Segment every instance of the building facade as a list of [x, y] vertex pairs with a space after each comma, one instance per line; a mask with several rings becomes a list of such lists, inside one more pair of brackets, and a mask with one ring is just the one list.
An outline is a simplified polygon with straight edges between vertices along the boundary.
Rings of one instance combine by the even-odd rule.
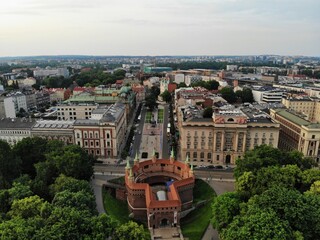
[[117, 103], [107, 107], [108, 108], [100, 108], [93, 111], [91, 119], [77, 119], [74, 124], [75, 144], [76, 144], [84, 148], [87, 152], [92, 154], [96, 156], [103, 161], [108, 162], [114, 162], [118, 157], [121, 153], [120, 151], [121, 145], [125, 139], [125, 134], [127, 127], [127, 123], [125, 109], [125, 105], [121, 103]]
[[58, 140], [63, 142], [66, 144], [74, 144], [74, 136], [73, 127], [74, 121], [67, 121], [47, 120], [42, 120], [38, 121], [32, 126], [31, 131], [31, 136], [44, 138], [48, 140]]
[[294, 112], [288, 110], [282, 109], [271, 109], [270, 112], [271, 117], [280, 124], [279, 147], [281, 149], [289, 151], [296, 150], [300, 151], [306, 157], [312, 157], [319, 165], [320, 155], [320, 124], [316, 124], [306, 120], [298, 115]]
[[57, 106], [57, 112], [58, 120], [72, 120], [83, 119], [87, 119], [91, 118], [92, 111], [96, 109], [97, 109], [98, 105], [96, 104], [88, 104], [82, 103], [84, 104], [61, 104]]
[[35, 120], [30, 118], [30, 119], [23, 118], [17, 119], [12, 119], [6, 118], [4, 119], [0, 119], [0, 139], [7, 142], [11, 145], [15, 145], [16, 144], [23, 139], [31, 136], [31, 127], [35, 124]]
[[296, 96], [289, 94], [282, 99], [282, 103], [286, 108], [294, 111], [300, 114], [301, 114], [305, 115], [307, 120], [316, 123], [316, 122], [320, 122], [320, 102], [318, 98], [311, 98], [307, 96]]
[[269, 119], [268, 115], [260, 113], [256, 110], [249, 108], [226, 110], [215, 110], [211, 118], [203, 118], [200, 110], [194, 107], [180, 107], [178, 110], [178, 128], [180, 136], [179, 142], [180, 144], [180, 156], [183, 158], [189, 157], [191, 162], [195, 165], [234, 165], [237, 159], [241, 157], [248, 150], [250, 150], [259, 145], [264, 144], [277, 147], [279, 134], [279, 124]]

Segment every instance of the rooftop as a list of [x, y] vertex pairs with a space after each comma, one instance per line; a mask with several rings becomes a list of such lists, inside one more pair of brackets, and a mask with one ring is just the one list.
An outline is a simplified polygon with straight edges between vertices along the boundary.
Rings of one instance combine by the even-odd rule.
[[53, 129], [72, 129], [73, 127], [74, 121], [70, 121], [52, 120], [39, 120], [41, 121], [37, 121], [35, 125], [34, 125], [32, 129], [50, 128]]
[[31, 129], [31, 127], [37, 122], [33, 119], [21, 118], [10, 119], [12, 118], [4, 118], [0, 119], [0, 129]]
[[276, 111], [278, 115], [279, 115], [287, 119], [296, 124], [301, 126], [302, 125], [310, 125], [310, 122], [290, 112], [284, 109], [277, 109]]

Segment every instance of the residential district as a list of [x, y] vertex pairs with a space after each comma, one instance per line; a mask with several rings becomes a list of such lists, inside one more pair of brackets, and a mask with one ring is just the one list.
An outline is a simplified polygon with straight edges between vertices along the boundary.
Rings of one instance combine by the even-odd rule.
[[[247, 204], [257, 201], [255, 208], [260, 203], [257, 196], [272, 195], [277, 183], [273, 180], [253, 189], [264, 178], [261, 169], [269, 167], [269, 171], [278, 171], [282, 175], [294, 169], [290, 180], [279, 180], [279, 185], [287, 187], [301, 198], [306, 197], [302, 193], [315, 191], [319, 196], [320, 176], [319, 168], [320, 152], [320, 58], [266, 55], [258, 56], [212, 57], [208, 56], [188, 57], [93, 57], [68, 56], [54, 57], [6, 58], [0, 59], [0, 139], [13, 149], [26, 139], [60, 140], [65, 146], [76, 145], [95, 160], [94, 173], [90, 180], [96, 199], [97, 211], [102, 214], [109, 211], [101, 190], [112, 193], [114, 200], [123, 202], [130, 218], [145, 224], [145, 228], [149, 230], [146, 239], [241, 239], [281, 239], [320, 239], [319, 207], [314, 213], [315, 217], [298, 224], [289, 221], [295, 221], [279, 215], [274, 208], [261, 222], [275, 218], [280, 223], [265, 223], [268, 233], [263, 235], [246, 219], [241, 219], [241, 200]], [[188, 219], [202, 207], [211, 213], [198, 235], [193, 235], [197, 230], [188, 230]], [[221, 219], [223, 202], [233, 197], [226, 219]], [[209, 190], [201, 193], [199, 184], [207, 184], [213, 196], [202, 198]], [[252, 227], [251, 235], [241, 235], [240, 228]], [[9, 209], [2, 214], [10, 213], [0, 223], [0, 231], [6, 219], [15, 215]], [[105, 235], [117, 239], [124, 239], [119, 236]], [[312, 177], [303, 177], [311, 170]], [[308, 230], [307, 225], [318, 227]], [[131, 239], [143, 239], [142, 235]], [[239, 222], [232, 221], [236, 215]], [[277, 234], [272, 227], [280, 229]]]

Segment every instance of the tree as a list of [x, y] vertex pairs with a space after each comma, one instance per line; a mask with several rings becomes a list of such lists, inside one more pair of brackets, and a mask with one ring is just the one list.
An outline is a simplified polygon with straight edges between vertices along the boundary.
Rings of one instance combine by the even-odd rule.
[[144, 229], [142, 224], [139, 226], [136, 222], [130, 221], [128, 223], [120, 225], [116, 230], [113, 239], [117, 240], [121, 240], [125, 239], [130, 240], [134, 240], [138, 239], [142, 240], [146, 240], [150, 239], [150, 235], [149, 232]]
[[184, 83], [186, 82], [182, 82], [177, 85], [177, 89], [182, 88], [184, 88], [188, 86]]
[[232, 221], [234, 217], [235, 216], [239, 214], [241, 201], [239, 196], [238, 194], [233, 192], [229, 192], [219, 196], [214, 199], [212, 206], [212, 210], [213, 214], [212, 223], [213, 227], [219, 231], [223, 230], [222, 229], [227, 227]]
[[15, 156], [10, 146], [6, 141], [0, 140], [0, 189], [7, 188], [9, 188], [11, 183], [15, 177], [16, 178], [19, 174], [20, 170], [20, 160], [16, 157]]
[[36, 174], [36, 170], [35, 169], [34, 164], [41, 161], [45, 161], [45, 152], [42, 150], [46, 149], [47, 140], [38, 137], [34, 137], [32, 138], [28, 137], [23, 139], [16, 144], [13, 149], [14, 153], [21, 159], [21, 171], [23, 174], [27, 174], [32, 178], [34, 178]]
[[234, 239], [242, 240], [253, 239], [265, 240], [274, 239], [284, 240], [289, 239], [293, 239], [294, 234], [291, 228], [287, 222], [281, 220], [272, 209], [264, 210], [257, 208], [253, 211], [248, 212], [242, 216], [237, 216], [231, 223], [221, 234], [221, 239], [225, 240]]
[[229, 103], [235, 103], [237, 100], [236, 94], [234, 92], [232, 88], [228, 87], [224, 87], [224, 88], [220, 90], [220, 94], [222, 95], [222, 99], [223, 98]]
[[315, 181], [311, 186], [309, 191], [308, 191], [305, 193], [312, 194], [316, 194], [320, 196], [320, 181]]
[[287, 189], [283, 187], [275, 186], [262, 193], [261, 195], [257, 195], [250, 199], [247, 206], [250, 211], [251, 208], [256, 209], [258, 208], [268, 210], [273, 210], [277, 215], [281, 219], [288, 222], [293, 229], [297, 230], [302, 233], [305, 239], [320, 239], [320, 225], [316, 225], [319, 223], [319, 209], [320, 203], [311, 197], [309, 199], [309, 194], [303, 195], [299, 191], [292, 189]]
[[26, 198], [18, 200], [14, 200], [12, 204], [11, 209], [8, 214], [12, 217], [19, 217], [27, 219], [27, 218], [31, 218], [36, 216], [40, 216], [42, 207], [43, 207], [44, 203], [44, 202], [39, 196], [35, 195], [35, 196], [26, 197]]
[[212, 118], [213, 111], [212, 107], [209, 107], [205, 108], [205, 109], [203, 113], [203, 118]]
[[66, 175], [61, 174], [50, 187], [51, 191], [51, 193], [53, 196], [59, 192], [65, 191], [66, 190], [72, 192], [76, 192], [83, 191], [87, 192], [92, 193], [92, 190], [90, 185], [87, 181], [83, 180], [79, 180], [74, 178], [65, 176]]
[[94, 197], [93, 193], [87, 192], [85, 191], [71, 192], [67, 190], [63, 190], [65, 191], [59, 192], [55, 195], [53, 200], [52, 202], [53, 206], [59, 207], [60, 208], [71, 207], [75, 208], [79, 210], [83, 210], [84, 209], [89, 211], [94, 214], [96, 211], [95, 197]]
[[145, 106], [149, 108], [152, 112], [158, 105], [156, 101], [156, 97], [153, 95], [148, 95], [148, 97], [147, 95], [145, 99], [146, 103], [145, 101]]
[[252, 91], [250, 88], [244, 88], [242, 91], [242, 98], [241, 96], [242, 102], [247, 102], [251, 103], [254, 102], [254, 99]]
[[78, 179], [89, 180], [93, 173], [93, 165], [96, 159], [91, 155], [87, 154], [80, 146], [76, 145], [68, 145], [63, 147], [63, 153], [52, 152], [51, 154], [47, 154], [47, 158], [49, 162], [54, 163], [58, 171], [58, 175], [61, 174]]
[[162, 99], [166, 102], [169, 103], [170, 102], [172, 97], [171, 96], [171, 95], [168, 90], [165, 90], [161, 95]]

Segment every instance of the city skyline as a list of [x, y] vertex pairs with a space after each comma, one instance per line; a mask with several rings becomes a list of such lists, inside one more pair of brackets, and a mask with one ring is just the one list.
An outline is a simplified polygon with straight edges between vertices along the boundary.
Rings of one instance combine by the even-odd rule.
[[320, 6], [320, 2], [315, 0], [299, 1], [283, 1], [223, 0], [149, 1], [142, 0], [134, 1], [108, 1], [94, 0], [89, 3], [85, 1], [59, 0], [52, 2], [47, 2], [36, 0], [27, 0], [22, 4], [17, 0], [3, 3], [0, 12], [1, 29], [0, 38], [0, 56], [73, 55], [101, 55], [105, 56], [116, 55], [139, 55], [143, 56], [150, 55], [260, 55], [264, 54], [291, 55], [320, 56], [320, 33], [316, 31], [320, 18], [317, 12]]

